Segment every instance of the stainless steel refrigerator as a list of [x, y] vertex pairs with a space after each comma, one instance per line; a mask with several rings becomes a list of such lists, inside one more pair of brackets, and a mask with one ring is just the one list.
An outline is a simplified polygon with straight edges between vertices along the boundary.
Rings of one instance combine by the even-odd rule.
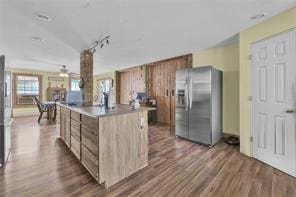
[[212, 146], [222, 138], [222, 72], [216, 69], [212, 66], [201, 67], [179, 70], [176, 73], [176, 90], [177, 94], [176, 103], [176, 136], [180, 137], [209, 146]]
[[4, 56], [0, 56], [0, 167], [6, 166], [5, 165], [9, 157], [11, 146], [11, 132], [10, 134], [11, 129], [12, 117], [11, 119], [12, 107], [12, 96], [11, 91], [12, 93], [11, 85], [12, 83], [11, 72], [6, 69], [5, 66], [5, 58]]

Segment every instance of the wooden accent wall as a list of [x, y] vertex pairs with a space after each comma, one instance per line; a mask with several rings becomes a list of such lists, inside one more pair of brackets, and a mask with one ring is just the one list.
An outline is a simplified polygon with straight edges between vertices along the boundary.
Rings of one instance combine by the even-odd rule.
[[116, 86], [115, 84], [116, 98], [116, 104], [120, 104], [120, 96], [121, 92], [120, 87], [121, 81], [120, 77], [121, 75], [119, 71], [115, 71], [115, 80]]
[[192, 68], [192, 54], [188, 54], [190, 55], [186, 55], [161, 61], [146, 65], [146, 92], [149, 98], [155, 98], [157, 102], [158, 107], [157, 114], [158, 122], [169, 124], [174, 127], [175, 125], [175, 96], [176, 92], [175, 87], [176, 74], [176, 70], [187, 68]]
[[145, 92], [145, 68], [141, 66], [139, 67], [133, 68], [133, 69], [120, 72], [120, 104], [129, 104], [129, 102], [132, 98], [132, 96], [134, 93], [141, 92]]
[[192, 54], [187, 54], [189, 55], [185, 55], [164, 60], [143, 65], [134, 68], [129, 70], [118, 72], [118, 83], [119, 81], [117, 92], [120, 92], [118, 100], [120, 101], [120, 104], [128, 104], [131, 99], [131, 95], [134, 91], [137, 92], [146, 92], [147, 97], [150, 99], [156, 99], [157, 103], [157, 116], [158, 122], [169, 124], [173, 127], [175, 126], [175, 76], [176, 70], [192, 67]]
[[80, 71], [81, 81], [82, 79], [84, 84], [83, 88], [81, 88], [83, 100], [83, 105], [86, 106], [92, 106], [93, 104], [93, 54], [91, 51], [87, 50], [83, 51], [82, 51], [80, 55]]

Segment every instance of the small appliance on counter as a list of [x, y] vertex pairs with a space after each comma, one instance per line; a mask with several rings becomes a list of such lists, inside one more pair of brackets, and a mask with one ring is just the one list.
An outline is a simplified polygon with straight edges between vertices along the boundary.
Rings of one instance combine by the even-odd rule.
[[131, 104], [130, 104], [133, 110], [141, 107], [140, 106], [140, 105], [138, 97], [138, 93], [134, 93], [132, 96], [132, 99]]
[[65, 96], [65, 103], [71, 105], [81, 105], [82, 101], [82, 92], [80, 91], [66, 91]]
[[135, 98], [139, 100], [139, 102], [145, 103], [147, 101], [146, 94], [145, 92], [137, 92], [137, 97]]
[[115, 107], [113, 105], [113, 99], [112, 94], [111, 92], [107, 93], [105, 92], [103, 93], [104, 99], [104, 105], [105, 109], [114, 109]]
[[131, 103], [131, 105], [132, 109], [136, 109], [140, 108], [140, 104], [138, 99], [133, 99]]
[[156, 99], [149, 99], [149, 103], [150, 102], [152, 106], [156, 106], [157, 102], [156, 103]]

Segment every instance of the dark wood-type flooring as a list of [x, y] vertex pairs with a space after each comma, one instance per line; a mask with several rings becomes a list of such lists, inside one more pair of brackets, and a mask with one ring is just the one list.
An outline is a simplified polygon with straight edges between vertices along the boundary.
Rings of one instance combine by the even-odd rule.
[[12, 152], [8, 164], [5, 169], [0, 169], [0, 196], [116, 196], [214, 196], [240, 196], [258, 196], [262, 197], [267, 196], [279, 197], [284, 196], [296, 196], [296, 179], [256, 160], [240, 154], [237, 147], [232, 147], [222, 142], [211, 149], [183, 140], [174, 137], [166, 126], [151, 126], [149, 130], [149, 166], [119, 183], [106, 190], [96, 182], [64, 144], [61, 140], [56, 139], [55, 125], [44, 124], [45, 119], [39, 126], [36, 117], [15, 118], [12, 128]]

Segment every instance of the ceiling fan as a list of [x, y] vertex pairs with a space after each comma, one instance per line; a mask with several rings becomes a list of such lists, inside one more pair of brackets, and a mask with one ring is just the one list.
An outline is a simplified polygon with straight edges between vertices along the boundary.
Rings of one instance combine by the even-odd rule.
[[[38, 58], [27, 57], [25, 58], [27, 61], [41, 63], [41, 64], [52, 65], [61, 67], [62, 66], [62, 68], [61, 68], [59, 73], [60, 77], [72, 77], [79, 78], [80, 75], [77, 73], [70, 72], [68, 71], [70, 70], [66, 69], [66, 65], [61, 65], [61, 64], [53, 62], [46, 61], [38, 59]], [[53, 76], [57, 74], [54, 70], [51, 75], [53, 75]]]
[[67, 68], [66, 70], [66, 65], [62, 65], [62, 68], [60, 70], [60, 76], [63, 77], [67, 77], [71, 76], [71, 77], [75, 76], [79, 76], [79, 74], [75, 73], [69, 72]]
[[65, 65], [62, 65], [62, 68], [60, 70], [60, 76], [63, 77], [69, 77], [68, 70], [68, 68], [67, 70]]

